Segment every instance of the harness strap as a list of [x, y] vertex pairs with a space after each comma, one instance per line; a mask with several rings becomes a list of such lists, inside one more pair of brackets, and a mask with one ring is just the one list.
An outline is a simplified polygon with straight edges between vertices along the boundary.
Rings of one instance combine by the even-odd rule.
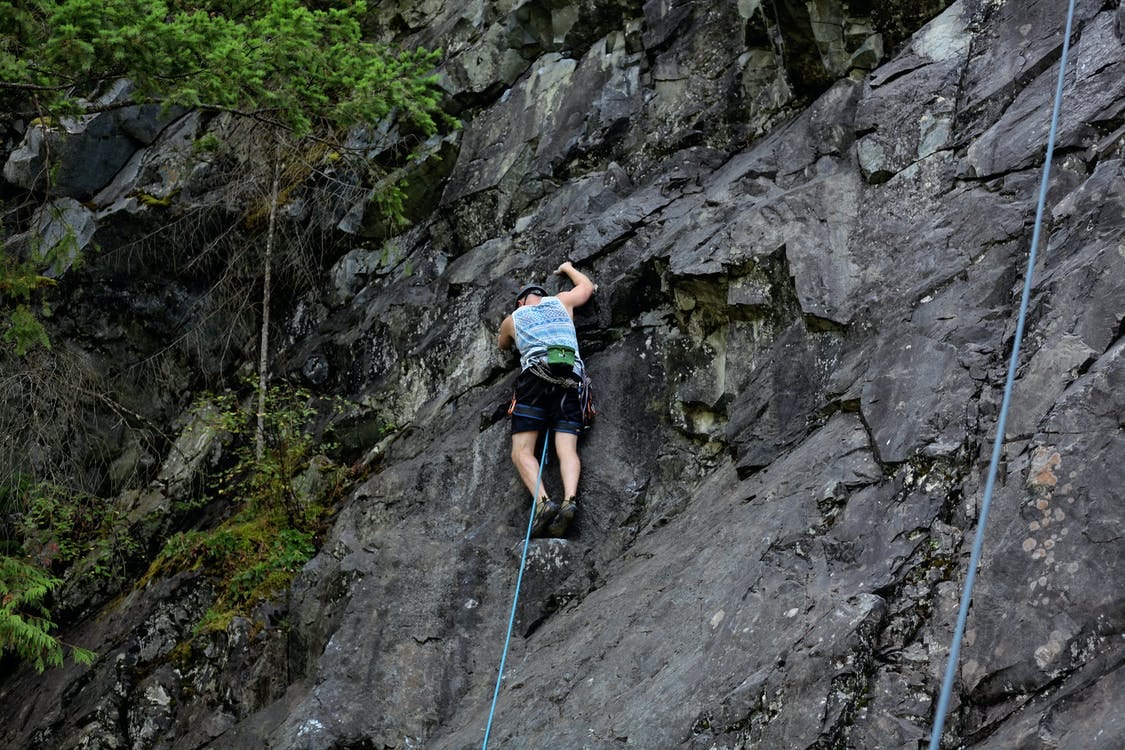
[[536, 360], [526, 369], [537, 377], [547, 382], [557, 385], [569, 388], [581, 388], [583, 384], [582, 381], [572, 378], [559, 377], [553, 374], [548, 366], [545, 362]]

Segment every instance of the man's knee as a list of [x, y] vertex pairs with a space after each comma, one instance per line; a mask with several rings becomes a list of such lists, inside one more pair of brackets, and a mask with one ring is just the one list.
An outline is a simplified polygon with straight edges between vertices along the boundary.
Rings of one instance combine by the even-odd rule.
[[529, 456], [533, 458], [533, 450], [536, 434], [534, 433], [518, 433], [513, 436], [511, 450], [511, 456], [513, 463], [518, 465]]
[[565, 457], [573, 457], [577, 458], [578, 452], [578, 443], [577, 436], [565, 433], [557, 433], [555, 437], [555, 445], [556, 453], [560, 458]]

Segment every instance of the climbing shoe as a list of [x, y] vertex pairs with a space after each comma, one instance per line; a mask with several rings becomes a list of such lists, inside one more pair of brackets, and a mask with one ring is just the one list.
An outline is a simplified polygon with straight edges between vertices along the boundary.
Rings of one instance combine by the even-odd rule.
[[569, 497], [561, 506], [554, 517], [547, 530], [549, 535], [553, 537], [560, 537], [564, 536], [577, 511], [577, 502], [575, 497]]
[[535, 509], [535, 516], [532, 524], [531, 535], [532, 537], [542, 536], [544, 532], [555, 518], [559, 510], [559, 505], [544, 495], [536, 502]]

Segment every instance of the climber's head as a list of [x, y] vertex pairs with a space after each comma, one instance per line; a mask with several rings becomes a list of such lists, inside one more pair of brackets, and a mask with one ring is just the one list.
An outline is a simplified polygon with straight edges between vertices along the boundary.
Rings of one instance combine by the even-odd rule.
[[546, 290], [537, 285], [529, 285], [522, 288], [517, 294], [516, 301], [517, 307], [521, 307], [526, 304], [537, 304], [539, 298], [548, 296]]

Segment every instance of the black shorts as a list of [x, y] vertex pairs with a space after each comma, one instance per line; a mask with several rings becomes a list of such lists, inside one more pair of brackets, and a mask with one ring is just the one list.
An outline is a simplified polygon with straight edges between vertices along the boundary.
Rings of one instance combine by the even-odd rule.
[[529, 371], [523, 371], [516, 380], [516, 392], [512, 412], [511, 434], [549, 429], [568, 434], [581, 435], [583, 431], [583, 407], [579, 388], [560, 385], [543, 380]]

